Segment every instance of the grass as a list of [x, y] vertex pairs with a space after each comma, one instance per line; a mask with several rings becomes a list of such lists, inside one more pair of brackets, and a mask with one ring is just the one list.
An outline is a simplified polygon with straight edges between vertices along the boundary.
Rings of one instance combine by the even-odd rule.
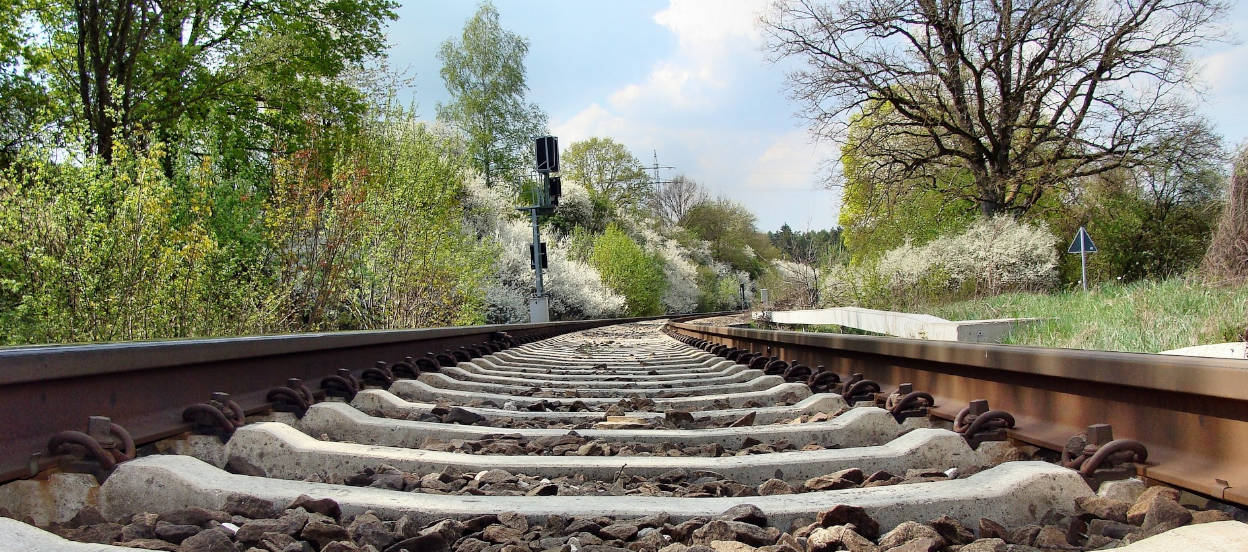
[[1189, 346], [1242, 340], [1248, 321], [1248, 286], [1233, 288], [1208, 287], [1182, 278], [1173, 278], [1161, 281], [1145, 281], [1126, 284], [1106, 284], [1095, 286], [1086, 293], [1081, 290], [1051, 294], [1015, 293], [938, 305], [919, 311], [953, 320], [1029, 317], [1052, 319], [1016, 328], [1003, 342], [1013, 344], [1068, 348], [1142, 352], [1156, 352]]

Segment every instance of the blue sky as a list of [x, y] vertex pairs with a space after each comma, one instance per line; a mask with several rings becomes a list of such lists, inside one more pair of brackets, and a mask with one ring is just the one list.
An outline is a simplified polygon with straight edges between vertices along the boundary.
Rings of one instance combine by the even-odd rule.
[[[771, 63], [762, 48], [764, 39], [756, 24], [757, 15], [771, 2], [751, 0], [495, 0], [504, 27], [529, 38], [528, 75], [530, 98], [548, 112], [551, 132], [560, 138], [561, 147], [592, 136], [609, 136], [628, 146], [643, 163], [650, 164], [657, 149], [659, 164], [676, 167], [660, 172], [664, 178], [683, 173], [717, 194], [742, 202], [758, 216], [761, 230], [774, 230], [787, 221], [794, 229], [816, 229], [836, 226], [840, 191], [822, 189], [820, 163], [834, 155], [836, 144], [812, 144], [784, 89], [785, 66]], [[414, 79], [410, 93], [422, 117], [433, 119], [437, 103], [449, 100], [438, 73], [437, 48], [448, 38], [456, 37], [478, 6], [473, 0], [404, 2], [388, 31], [392, 66]], [[1194, 53], [1204, 88], [1198, 105], [1231, 146], [1244, 142], [1248, 131], [1248, 46], [1236, 42], [1216, 44]], [[1226, 22], [1234, 36], [1248, 37], [1248, 5], [1235, 4]]]

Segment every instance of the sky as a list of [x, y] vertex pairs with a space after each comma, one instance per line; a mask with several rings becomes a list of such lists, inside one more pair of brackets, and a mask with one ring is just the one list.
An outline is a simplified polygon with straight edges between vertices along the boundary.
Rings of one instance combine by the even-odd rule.
[[[793, 61], [771, 62], [757, 18], [771, 2], [759, 0], [494, 0], [504, 28], [528, 38], [528, 98], [548, 113], [550, 132], [559, 138], [561, 148], [593, 136], [611, 137], [628, 147], [645, 165], [653, 164], [656, 153], [662, 180], [682, 174], [702, 184], [714, 194], [744, 203], [758, 218], [759, 230], [775, 230], [786, 223], [796, 230], [832, 228], [838, 224], [840, 191], [822, 187], [823, 164], [836, 155], [837, 143], [813, 143], [797, 113], [799, 106], [787, 97], [785, 77]], [[388, 29], [391, 68], [405, 72], [413, 84], [407, 91], [422, 118], [434, 119], [437, 104], [450, 101], [439, 75], [438, 47], [446, 40], [457, 37], [478, 6], [471, 0], [405, 1]], [[1248, 34], [1248, 2], [1234, 3], [1224, 25], [1234, 40], [1215, 43], [1193, 53], [1202, 88], [1197, 105], [1231, 147], [1248, 139]]]

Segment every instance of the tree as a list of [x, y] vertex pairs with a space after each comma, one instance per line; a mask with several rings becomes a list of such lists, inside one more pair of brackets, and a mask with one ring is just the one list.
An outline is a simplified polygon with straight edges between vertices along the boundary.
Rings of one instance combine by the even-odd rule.
[[[240, 126], [302, 123], [305, 115], [299, 108], [314, 100], [332, 104], [334, 99], [352, 97], [351, 90], [333, 83], [346, 67], [383, 54], [385, 46], [382, 22], [395, 16], [393, 0], [349, 0], [328, 3], [315, 0], [230, 0], [221, 2], [137, 0], [51, 0], [37, 12], [47, 42], [42, 55], [51, 59], [50, 72], [64, 101], [71, 106], [86, 128], [88, 151], [110, 161], [116, 141], [142, 146], [156, 140], [175, 148], [183, 135], [195, 133], [200, 123], [216, 110], [238, 114]], [[166, 174], [172, 173], [172, 157], [166, 158]]]
[[870, 114], [857, 114], [851, 118], [845, 142], [841, 149], [842, 204], [839, 221], [845, 232], [844, 240], [854, 263], [861, 263], [908, 242], [920, 244], [940, 236], [960, 232], [972, 223], [978, 206], [966, 197], [974, 192], [970, 176], [965, 169], [939, 166], [904, 170], [894, 163], [894, 153], [929, 147], [930, 142], [920, 137], [890, 135], [879, 128], [898, 116], [887, 104], [877, 109], [869, 109]]
[[454, 126], [464, 134], [473, 166], [482, 173], [488, 185], [507, 180], [528, 163], [533, 139], [545, 133], [546, 117], [537, 105], [526, 102], [525, 94], [527, 90], [524, 60], [528, 50], [528, 42], [524, 37], [501, 28], [497, 9], [489, 1], [482, 3], [475, 15], [467, 22], [458, 41], [448, 40], [442, 44], [437, 57], [443, 64], [440, 74], [452, 99], [451, 103], [437, 106], [437, 118]]
[[584, 185], [588, 190], [593, 201], [603, 203], [609, 212], [614, 212], [622, 208], [632, 208], [648, 200], [651, 194], [650, 182], [639, 160], [632, 155], [625, 146], [609, 138], [592, 137], [572, 144], [563, 152], [561, 162], [561, 174]]
[[692, 207], [708, 200], [708, 195], [705, 189], [699, 184], [683, 175], [678, 175], [669, 182], [656, 184], [652, 200], [653, 210], [659, 218], [669, 225], [678, 223], [688, 212]]
[[766, 258], [774, 257], [776, 252], [765, 235], [758, 232], [755, 226], [756, 218], [744, 205], [723, 198], [700, 203], [691, 207], [678, 224], [693, 233], [697, 238], [709, 242], [712, 256], [716, 260], [729, 264], [735, 269], [747, 272], [754, 277], [766, 271]]
[[796, 57], [807, 65], [789, 76], [793, 97], [801, 103], [816, 135], [835, 139], [844, 128], [846, 114], [881, 115], [872, 141], [903, 145], [917, 140], [919, 146], [886, 148], [887, 164], [895, 174], [931, 175], [937, 167], [969, 171], [973, 184], [964, 194], [987, 216], [1001, 211], [1023, 214], [1048, 190], [1071, 180], [1141, 163], [1149, 152], [1138, 147], [1151, 137], [1181, 129], [1192, 118], [1182, 99], [1189, 84], [1185, 50], [1208, 39], [1211, 25], [1226, 9], [1214, 0], [1123, 0], [1107, 3], [1085, 0], [1037, 0], [1004, 3], [987, 0], [843, 0], [831, 7], [811, 0], [785, 0], [765, 21], [776, 58]]
[[0, 0], [0, 171], [10, 164], [20, 148], [35, 141], [40, 133], [39, 122], [39, 111], [47, 102], [45, 91], [32, 76], [31, 34], [22, 21], [23, 11], [15, 5], [21, 3]]

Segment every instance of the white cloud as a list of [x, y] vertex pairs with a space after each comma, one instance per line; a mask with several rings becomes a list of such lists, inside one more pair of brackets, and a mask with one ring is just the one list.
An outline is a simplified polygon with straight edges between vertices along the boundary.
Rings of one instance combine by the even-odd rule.
[[610, 104], [618, 109], [663, 105], [684, 109], [709, 108], [717, 92], [730, 85], [739, 72], [742, 62], [762, 61], [758, 52], [763, 38], [757, 25], [759, 15], [766, 4], [749, 0], [672, 0], [668, 7], [654, 15], [654, 21], [669, 30], [676, 36], [679, 49], [674, 55], [657, 63], [642, 82], [628, 85], [611, 95]]
[[759, 15], [767, 4], [756, 0], [673, 0], [668, 8], [655, 14], [654, 20], [677, 34], [682, 48], [691, 48], [702, 51], [719, 49], [725, 42], [741, 40], [756, 44], [761, 41], [761, 34], [756, 24]]
[[609, 136], [629, 147], [646, 165], [652, 161], [652, 150], [657, 150], [659, 164], [676, 166], [675, 170], [661, 173], [666, 178], [681, 173], [707, 186], [714, 193], [742, 202], [759, 216], [761, 228], [774, 229], [786, 220], [794, 224], [813, 220], [817, 228], [835, 224], [836, 194], [818, 187], [820, 163], [830, 156], [828, 146], [813, 146], [804, 132], [790, 126], [791, 107], [782, 92], [782, 71], [765, 60], [762, 52], [763, 36], [757, 22], [765, 2], [740, 0], [671, 0], [669, 6], [653, 16], [654, 22], [674, 34], [678, 47], [654, 62], [646, 74], [619, 87], [565, 119], [551, 121], [551, 129], [565, 145], [594, 136]]
[[1217, 52], [1197, 60], [1196, 65], [1200, 79], [1204, 84], [1210, 87], [1211, 91], [1216, 94], [1241, 90], [1244, 83], [1243, 63], [1248, 57], [1248, 45], [1241, 45]]
[[791, 190], [806, 190], [817, 189], [821, 163], [835, 154], [834, 146], [826, 143], [813, 143], [805, 131], [795, 130], [788, 133], [775, 137], [774, 141], [758, 156], [754, 159], [746, 175], [744, 184], [746, 189], [758, 191]]

